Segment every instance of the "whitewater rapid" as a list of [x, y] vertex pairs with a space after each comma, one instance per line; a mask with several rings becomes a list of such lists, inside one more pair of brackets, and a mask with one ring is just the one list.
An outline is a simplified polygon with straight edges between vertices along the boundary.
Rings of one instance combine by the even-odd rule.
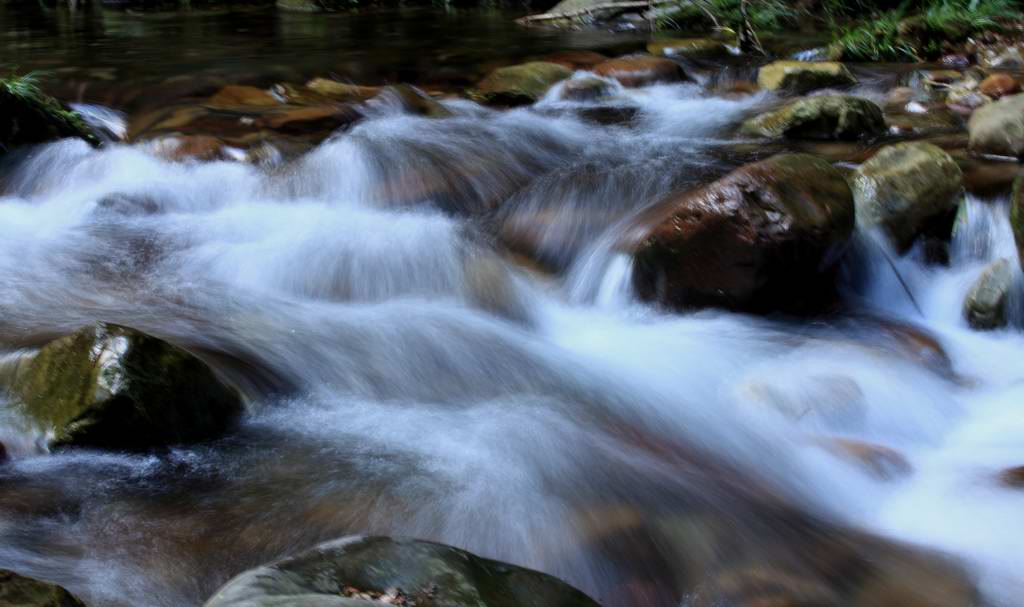
[[[0, 501], [0, 565], [61, 582], [94, 605], [198, 605], [231, 574], [347, 531], [419, 536], [553, 573], [612, 605], [628, 604], [615, 587], [635, 565], [617, 561], [616, 549], [588, 550], [592, 525], [606, 526], [615, 507], [656, 520], [679, 508], [722, 513], [745, 543], [761, 541], [728, 483], [682, 478], [667, 452], [680, 446], [756, 482], [818, 517], [963, 557], [994, 603], [1010, 606], [1024, 591], [1019, 565], [1024, 493], [1000, 487], [994, 477], [1005, 468], [1024, 465], [1024, 370], [1020, 329], [972, 332], [961, 317], [962, 298], [989, 262], [1006, 257], [1021, 277], [1004, 201], [969, 198], [947, 268], [925, 264], [919, 251], [898, 257], [871, 234], [858, 234], [857, 279], [846, 286], [849, 318], [818, 325], [710, 311], [675, 314], [637, 303], [629, 289], [630, 260], [615, 245], [632, 214], [670, 192], [702, 183], [731, 169], [726, 129], [767, 100], [761, 95], [735, 100], [710, 95], [697, 83], [617, 91], [622, 105], [638, 113], [633, 127], [599, 126], [572, 116], [582, 104], [559, 101], [559, 87], [534, 107], [496, 113], [465, 101], [448, 102], [454, 118], [421, 119], [389, 106], [295, 161], [265, 168], [232, 162], [170, 163], [145, 143], [94, 150], [76, 140], [50, 144], [5, 167], [0, 198], [0, 341], [9, 356], [95, 320], [126, 324], [188, 346], [243, 388], [251, 405], [238, 436], [161, 457], [84, 453], [41, 454], [38, 438], [12, 407], [0, 405], [0, 438], [15, 459], [1, 474], [12, 498]], [[909, 462], [909, 474], [881, 480], [820, 445], [829, 436], [891, 447]], [[879, 338], [878, 317], [927, 329], [947, 353], [949, 369], [938, 369]], [[496, 232], [530, 229], [554, 275], [517, 262], [497, 242]], [[666, 538], [668, 552], [691, 545]]]

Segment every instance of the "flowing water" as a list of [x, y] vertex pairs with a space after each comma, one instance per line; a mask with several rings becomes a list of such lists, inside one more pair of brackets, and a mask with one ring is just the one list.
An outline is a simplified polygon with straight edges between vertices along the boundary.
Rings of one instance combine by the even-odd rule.
[[[671, 605], [692, 596], [706, 577], [733, 566], [761, 566], [814, 582], [822, 577], [820, 545], [838, 537], [875, 559], [915, 546], [951, 555], [975, 577], [991, 605], [1015, 605], [1024, 592], [1020, 561], [1024, 493], [1001, 487], [995, 478], [1002, 469], [1024, 464], [1024, 338], [1015, 330], [975, 333], [961, 319], [962, 298], [989, 261], [1008, 257], [1020, 277], [1004, 199], [969, 199], [946, 266], [927, 265], [917, 250], [899, 259], [871, 234], [861, 234], [847, 261], [846, 312], [823, 322], [760, 318], [715, 311], [675, 314], [642, 305], [629, 292], [630, 261], [615, 248], [630, 217], [665, 194], [711, 180], [743, 161], [730, 145], [730, 128], [766, 98], [728, 99], [692, 83], [621, 92], [621, 105], [638, 113], [631, 126], [596, 126], [554, 92], [533, 107], [499, 112], [462, 101], [447, 102], [455, 116], [431, 121], [388, 107], [287, 165], [267, 169], [232, 162], [168, 163], [143, 144], [92, 149], [77, 140], [53, 143], [7, 163], [0, 178], [0, 341], [9, 357], [97, 319], [138, 327], [196, 351], [246, 392], [251, 408], [238, 432], [215, 443], [149, 456], [83, 452], [41, 453], [40, 438], [9, 404], [0, 403], [0, 437], [13, 459], [0, 469], [0, 567], [59, 582], [93, 605], [199, 606], [226, 579], [248, 568], [348, 533], [403, 535], [435, 540], [561, 576], [609, 606]], [[891, 448], [903, 456], [879, 474], [833, 448], [839, 439]], [[497, 243], [529, 239], [552, 274], [520, 264]]]

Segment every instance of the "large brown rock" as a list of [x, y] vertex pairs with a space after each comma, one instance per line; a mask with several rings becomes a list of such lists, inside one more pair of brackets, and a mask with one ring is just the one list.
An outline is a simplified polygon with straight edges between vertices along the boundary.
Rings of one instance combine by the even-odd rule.
[[972, 114], [968, 123], [970, 149], [977, 153], [1020, 158], [1024, 158], [1024, 93], [1005, 97], [993, 103], [980, 107]]
[[834, 263], [851, 236], [854, 224], [853, 196], [843, 175], [822, 158], [804, 154], [785, 154], [739, 168], [722, 179], [701, 188], [668, 199], [645, 214], [643, 234], [635, 250], [634, 285], [640, 297], [675, 307], [714, 305], [753, 311], [781, 310], [800, 313], [818, 311], [834, 297]]
[[818, 89], [834, 87], [846, 87], [857, 83], [857, 79], [853, 75], [841, 62], [809, 62], [790, 60], [779, 60], [771, 63], [760, 68], [758, 74], [758, 83], [763, 89], [775, 91], [783, 91], [802, 94]]
[[686, 75], [681, 66], [670, 59], [644, 55], [639, 55], [612, 59], [594, 66], [593, 72], [601, 76], [615, 79], [625, 87], [639, 87], [662, 82], [676, 82], [686, 80]]
[[481, 102], [509, 105], [529, 104], [541, 98], [555, 84], [570, 77], [573, 71], [561, 64], [541, 61], [537, 61], [496, 69], [478, 84], [473, 96]]

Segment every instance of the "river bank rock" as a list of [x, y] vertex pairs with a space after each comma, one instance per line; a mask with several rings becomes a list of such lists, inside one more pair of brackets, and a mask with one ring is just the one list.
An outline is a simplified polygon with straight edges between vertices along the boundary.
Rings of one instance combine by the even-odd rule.
[[951, 217], [963, 196], [963, 181], [961, 169], [948, 153], [930, 143], [910, 142], [885, 146], [855, 171], [850, 179], [855, 202], [858, 224], [865, 227], [881, 227], [899, 249], [906, 250], [916, 237], [927, 229], [929, 222]]
[[976, 153], [1019, 158], [1024, 158], [1024, 93], [1005, 97], [993, 103], [985, 105], [974, 111], [968, 123], [969, 141], [970, 149]]
[[539, 61], [499, 68], [493, 71], [478, 84], [472, 96], [481, 102], [508, 105], [519, 105], [533, 103], [542, 97], [553, 85], [572, 76], [572, 70], [560, 64], [542, 61]]
[[664, 38], [653, 40], [647, 44], [647, 51], [656, 56], [694, 58], [713, 58], [725, 56], [729, 54], [728, 48], [722, 42], [709, 38]]
[[979, 91], [983, 94], [993, 99], [998, 99], [1006, 96], [1015, 94], [1021, 91], [1021, 86], [1019, 82], [1009, 74], [1003, 73], [996, 73], [987, 77], [979, 83]]
[[635, 55], [608, 60], [593, 67], [593, 72], [598, 75], [616, 80], [625, 87], [634, 88], [665, 82], [677, 82], [687, 80], [687, 76], [681, 66], [670, 59], [645, 55]]
[[714, 305], [750, 311], [782, 310], [808, 314], [821, 309], [834, 299], [834, 266], [840, 252], [848, 242], [854, 226], [854, 207], [852, 193], [842, 174], [823, 159], [805, 154], [783, 154], [740, 168], [707, 186], [669, 198], [656, 206], [641, 219], [647, 227], [634, 251], [634, 285], [641, 298], [675, 307]]
[[776, 110], [762, 114], [744, 122], [741, 128], [741, 134], [754, 137], [833, 140], [854, 140], [880, 135], [887, 131], [882, 109], [869, 100], [851, 96], [818, 96], [799, 99], [789, 103]]
[[829, 61], [823, 62], [809, 62], [790, 60], [779, 60], [761, 67], [758, 72], [757, 82], [764, 89], [772, 91], [782, 91], [798, 94], [804, 94], [819, 89], [851, 86], [857, 83], [857, 79], [842, 63]]
[[599, 607], [595, 601], [565, 583], [545, 574], [483, 558], [455, 548], [424, 541], [354, 536], [323, 544], [303, 554], [245, 572], [227, 583], [206, 603], [204, 607], [268, 607], [286, 605], [293, 607], [354, 607], [373, 604], [367, 601], [398, 603], [394, 600], [400, 596], [415, 604], [446, 606], [503, 607]]
[[94, 146], [99, 146], [100, 140], [79, 115], [56, 100], [39, 91], [34, 84], [24, 78], [0, 79], [0, 156], [13, 147], [21, 145], [38, 144], [64, 138], [80, 138]]
[[222, 436], [237, 420], [245, 408], [240, 394], [215, 376], [211, 369], [193, 355], [164, 341], [129, 328], [99, 323], [47, 344], [33, 356], [19, 361], [9, 391], [28, 419], [54, 434], [53, 447], [71, 446], [132, 451], [144, 451], [165, 446], [198, 442]]
[[963, 314], [968, 323], [972, 328], [980, 330], [990, 330], [1005, 327], [1007, 322], [1007, 303], [1010, 291], [1013, 285], [1012, 267], [1009, 260], [1004, 258], [994, 262], [985, 269], [970, 289], [964, 301]]
[[56, 585], [21, 576], [11, 571], [0, 569], [0, 605], [7, 607], [86, 607], [83, 603], [63, 588]]

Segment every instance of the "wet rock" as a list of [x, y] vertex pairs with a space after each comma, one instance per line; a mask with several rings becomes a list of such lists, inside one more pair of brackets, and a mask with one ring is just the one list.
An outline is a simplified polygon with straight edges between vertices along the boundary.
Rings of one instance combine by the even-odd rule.
[[581, 78], [574, 78], [564, 82], [560, 92], [560, 98], [569, 101], [578, 101], [585, 102], [594, 101], [610, 95], [614, 89], [613, 85], [606, 80], [594, 77], [585, 77]]
[[251, 86], [229, 85], [220, 90], [208, 100], [207, 104], [212, 107], [221, 108], [256, 107], [271, 107], [281, 105], [284, 101], [270, 92], [270, 91]]
[[746, 401], [769, 407], [792, 421], [803, 421], [838, 430], [848, 430], [860, 427], [868, 415], [863, 391], [857, 382], [851, 378], [838, 375], [815, 375], [803, 379], [796, 385], [788, 385], [765, 380], [752, 382], [742, 386], [740, 396]]
[[878, 480], [892, 480], [909, 476], [913, 471], [913, 467], [904, 455], [897, 451], [886, 446], [845, 438], [832, 438], [822, 440], [822, 445], [832, 453], [859, 466]]
[[1002, 73], [997, 73], [989, 76], [980, 82], [979, 87], [979, 91], [983, 94], [993, 99], [998, 99], [1002, 97], [1020, 92], [1021, 86], [1017, 80], [1008, 74]]
[[83, 603], [63, 588], [56, 585], [21, 576], [11, 571], [0, 569], [0, 605], [7, 607], [85, 607]]
[[479, 557], [459, 549], [424, 541], [354, 536], [327, 543], [301, 555], [248, 571], [231, 580], [206, 603], [205, 607], [267, 607], [283, 605], [294, 607], [347, 606], [367, 605], [366, 599], [399, 592], [421, 605], [471, 605], [477, 607], [597, 607], [597, 603], [576, 589], [548, 575]]
[[342, 128], [347, 127], [362, 118], [362, 114], [354, 106], [333, 104], [321, 106], [292, 107], [269, 113], [253, 120], [253, 126], [257, 128], [263, 128], [285, 133], [301, 135], [317, 132], [326, 133]]
[[381, 87], [373, 87], [350, 84], [328, 79], [320, 78], [315, 78], [306, 84], [307, 88], [319, 94], [340, 102], [360, 102], [368, 100], [378, 95], [381, 91]]
[[963, 310], [963, 314], [968, 323], [972, 328], [980, 330], [989, 330], [1005, 327], [1007, 322], [1007, 301], [1013, 282], [1012, 267], [1009, 260], [1004, 258], [994, 262], [985, 269], [969, 291], [965, 299]]
[[592, 51], [563, 51], [546, 56], [543, 60], [549, 62], [559, 64], [573, 70], [584, 69], [588, 69], [598, 64], [608, 60], [608, 56]]
[[694, 607], [717, 607], [725, 605], [732, 607], [831, 607], [843, 604], [842, 597], [825, 582], [779, 570], [768, 565], [752, 565], [729, 569], [715, 576], [697, 592], [693, 600], [685, 603]]
[[928, 558], [924, 555], [909, 558], [898, 554], [879, 554], [869, 569], [870, 575], [855, 588], [851, 603], [843, 603], [855, 607], [964, 607], [984, 604], [971, 579], [955, 564], [936, 557]]
[[0, 441], [0, 464], [7, 462], [9, 458], [5, 445]]
[[72, 446], [133, 451], [143, 451], [175, 444], [191, 443], [219, 437], [236, 422], [244, 407], [239, 393], [219, 380], [210, 368], [193, 355], [164, 341], [125, 327], [99, 323], [48, 344], [33, 356], [20, 361], [9, 390], [29, 420], [54, 433], [54, 446]]
[[635, 250], [634, 286], [642, 298], [676, 307], [712, 305], [755, 311], [781, 310], [804, 313], [820, 310], [834, 298], [833, 268], [838, 254], [847, 243], [854, 226], [854, 208], [852, 195], [843, 174], [819, 157], [803, 154], [785, 154], [739, 168], [722, 179], [701, 188], [672, 197], [654, 207], [641, 220], [644, 227]]
[[640, 87], [663, 82], [676, 82], [686, 80], [686, 75], [681, 66], [669, 59], [644, 55], [638, 55], [608, 60], [593, 67], [593, 72], [597, 75], [614, 79], [624, 86], [629, 87]]
[[886, 109], [903, 110], [907, 104], [913, 101], [917, 95], [917, 91], [913, 88], [909, 87], [896, 87], [887, 94], [885, 101], [885, 105]]
[[991, 103], [992, 99], [972, 87], [958, 86], [954, 86], [947, 91], [945, 103], [947, 106], [963, 116], [970, 116], [978, 108]]
[[804, 94], [817, 89], [852, 86], [858, 81], [842, 62], [808, 62], [788, 60], [783, 60], [771, 63], [760, 68], [758, 74], [758, 84], [764, 89], [774, 91], [784, 91], [797, 94]]
[[926, 111], [908, 111], [887, 113], [885, 117], [890, 133], [900, 135], [912, 134], [919, 135], [926, 135], [955, 132], [963, 128], [963, 120], [953, 110], [942, 105], [934, 106], [925, 106], [911, 102], [910, 109], [922, 109]]
[[416, 88], [406, 84], [385, 87], [379, 96], [394, 100], [404, 108], [408, 113], [431, 118], [443, 118], [452, 116], [452, 112], [434, 99]]
[[654, 40], [647, 44], [647, 51], [656, 56], [695, 58], [708, 58], [721, 57], [729, 54], [728, 48], [720, 41], [708, 38], [667, 38]]
[[1018, 158], [1024, 158], [1024, 93], [1005, 97], [995, 102], [979, 108], [971, 115], [968, 125], [970, 148], [975, 153], [988, 154]]
[[79, 115], [56, 100], [42, 93], [30, 80], [13, 78], [8, 80], [0, 78], [0, 157], [13, 146], [44, 143], [63, 138], [78, 137], [97, 147], [101, 141]]
[[1018, 466], [1003, 470], [998, 476], [998, 482], [1004, 487], [1012, 489], [1024, 489], [1024, 466]]
[[949, 85], [961, 79], [963, 75], [960, 71], [953, 69], [944, 69], [940, 70], [926, 70], [920, 73], [924, 80], [929, 85]]
[[849, 96], [818, 96], [796, 100], [774, 111], [763, 114], [744, 122], [740, 130], [744, 135], [774, 138], [841, 140], [853, 140], [881, 135], [887, 130], [881, 108], [867, 99]]
[[930, 143], [910, 142], [886, 146], [858, 168], [851, 177], [851, 185], [856, 206], [858, 224], [867, 227], [882, 227], [899, 249], [907, 249], [918, 235], [922, 234], [931, 221], [950, 216], [958, 205], [963, 195], [962, 171], [952, 157], [940, 148]]
[[507, 105], [517, 105], [533, 103], [542, 97], [553, 85], [572, 76], [572, 71], [563, 65], [547, 62], [532, 62], [496, 69], [478, 84], [473, 96], [484, 103], [493, 103]]
[[1022, 267], [1024, 267], [1024, 175], [1020, 175], [1014, 180], [1011, 194], [1010, 211], [1010, 221], [1019, 258], [1020, 258]]
[[200, 162], [217, 161], [238, 161], [245, 160], [246, 156], [244, 151], [227, 145], [218, 138], [206, 135], [176, 135], [154, 139], [150, 144], [155, 154], [170, 161], [177, 162], [196, 161]]

